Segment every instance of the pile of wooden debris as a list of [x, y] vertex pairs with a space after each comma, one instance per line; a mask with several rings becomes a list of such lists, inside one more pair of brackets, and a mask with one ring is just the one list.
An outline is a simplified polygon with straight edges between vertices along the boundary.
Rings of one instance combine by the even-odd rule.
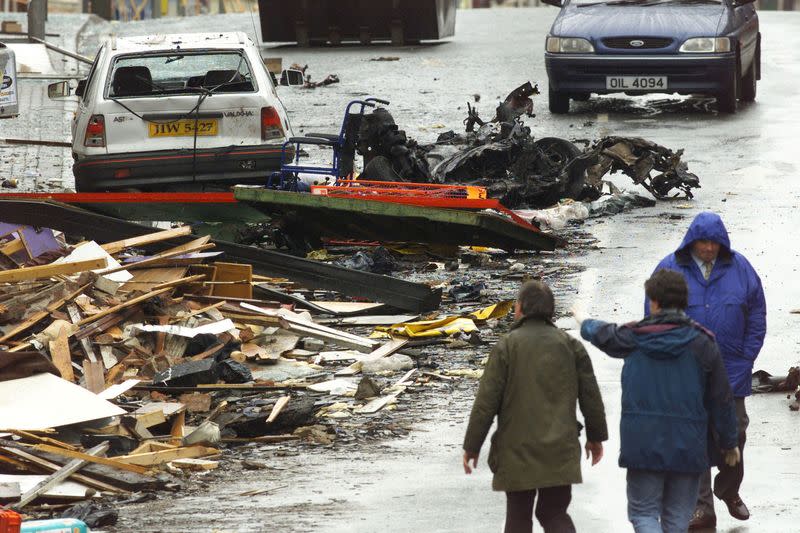
[[[170, 487], [180, 472], [216, 469], [222, 449], [230, 443], [305, 440], [326, 444], [334, 441], [336, 420], [373, 414], [392, 404], [410, 385], [453, 378], [419, 370], [411, 357], [421, 331], [466, 332], [475, 322], [497, 317], [493, 310], [468, 318], [421, 322], [404, 333], [404, 326], [420, 317], [380, 303], [354, 301], [331, 291], [308, 290], [287, 279], [254, 274], [251, 264], [223, 262], [209, 237], [189, 238], [190, 227], [179, 227], [102, 244], [89, 240], [75, 241], [52, 229], [7, 224], [0, 241], [0, 345], [0, 500], [18, 509], [54, 514], [78, 501]], [[353, 327], [370, 332], [376, 325], [384, 328], [370, 336], [343, 330]], [[161, 252], [142, 255], [153, 243], [160, 243]], [[178, 239], [182, 244], [163, 248]]]

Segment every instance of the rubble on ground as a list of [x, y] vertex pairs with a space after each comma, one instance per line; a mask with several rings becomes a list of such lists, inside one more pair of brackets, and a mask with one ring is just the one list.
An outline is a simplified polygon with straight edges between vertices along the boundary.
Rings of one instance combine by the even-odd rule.
[[[510, 305], [486, 291], [488, 282], [462, 291], [463, 280], [443, 263], [440, 270], [424, 249], [408, 246], [405, 250], [376, 249], [362, 255], [394, 264], [393, 268], [431, 280], [438, 271], [450, 280], [446, 310], [404, 315], [382, 303], [358, 301], [330, 291], [311, 291], [287, 279], [253, 275], [251, 265], [223, 262], [206, 236], [153, 253], [147, 247], [155, 242], [168, 247], [171, 240], [189, 235], [185, 226], [103, 244], [46, 229], [18, 226], [0, 241], [0, 344], [4, 348], [0, 360], [0, 428], [0, 480], [7, 502], [30, 517], [75, 517], [101, 528], [115, 524], [117, 507], [163, 491], [189, 490], [201, 477], [227, 468], [240, 446], [329, 446], [374, 434], [379, 438], [398, 433], [390, 415], [411, 391], [451, 386], [452, 380], [479, 378], [481, 368], [459, 362], [434, 362], [426, 347], [478, 350], [494, 338], [498, 321], [510, 321]], [[508, 270], [494, 279], [519, 280], [522, 275], [547, 276], [545, 270], [509, 269], [500, 255], [481, 264]], [[493, 257], [482, 250], [456, 249], [449, 262], [469, 269], [477, 257]]]

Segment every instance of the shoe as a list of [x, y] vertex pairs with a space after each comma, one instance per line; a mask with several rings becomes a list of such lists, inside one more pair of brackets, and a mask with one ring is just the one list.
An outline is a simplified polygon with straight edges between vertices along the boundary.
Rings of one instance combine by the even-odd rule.
[[740, 497], [736, 495], [736, 497], [724, 500], [723, 500], [726, 505], [731, 516], [738, 520], [747, 520], [751, 517], [748, 509]]
[[688, 528], [690, 530], [696, 530], [712, 528], [716, 528], [716, 516], [714, 515], [708, 514], [700, 510], [696, 510], [693, 515], [689, 523]]

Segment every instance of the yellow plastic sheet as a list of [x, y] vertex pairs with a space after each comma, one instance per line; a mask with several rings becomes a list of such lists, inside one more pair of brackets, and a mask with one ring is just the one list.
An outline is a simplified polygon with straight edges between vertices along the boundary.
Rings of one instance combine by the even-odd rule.
[[495, 319], [504, 317], [514, 308], [514, 300], [499, 302], [474, 312], [469, 315], [479, 321], [485, 321], [491, 319]]
[[460, 332], [469, 333], [478, 329], [474, 320], [483, 321], [502, 317], [508, 314], [513, 307], [513, 301], [502, 301], [474, 312], [465, 317], [453, 316], [438, 319], [398, 324], [390, 326], [377, 327], [370, 337], [375, 338], [387, 338], [393, 336], [399, 336], [413, 338], [452, 336]]
[[380, 338], [392, 336], [400, 336], [412, 338], [437, 337], [451, 336], [460, 332], [469, 333], [478, 329], [473, 320], [469, 318], [457, 317], [446, 317], [442, 319], [399, 324], [387, 327], [378, 327], [374, 333], [369, 337], [374, 338]]

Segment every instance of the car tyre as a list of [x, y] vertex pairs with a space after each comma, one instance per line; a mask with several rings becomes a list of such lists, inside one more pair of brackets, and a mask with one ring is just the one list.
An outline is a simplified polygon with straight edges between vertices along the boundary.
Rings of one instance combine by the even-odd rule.
[[549, 109], [552, 114], [566, 114], [569, 112], [570, 102], [570, 98], [568, 94], [554, 90], [550, 84], [549, 89]]
[[747, 102], [751, 102], [755, 101], [757, 93], [757, 80], [758, 76], [757, 69], [757, 65], [759, 61], [760, 50], [757, 50], [756, 54], [750, 67], [741, 82], [741, 100]]
[[731, 114], [736, 113], [739, 94], [740, 80], [739, 67], [737, 66], [736, 71], [725, 89], [717, 95], [717, 105], [719, 113]]

